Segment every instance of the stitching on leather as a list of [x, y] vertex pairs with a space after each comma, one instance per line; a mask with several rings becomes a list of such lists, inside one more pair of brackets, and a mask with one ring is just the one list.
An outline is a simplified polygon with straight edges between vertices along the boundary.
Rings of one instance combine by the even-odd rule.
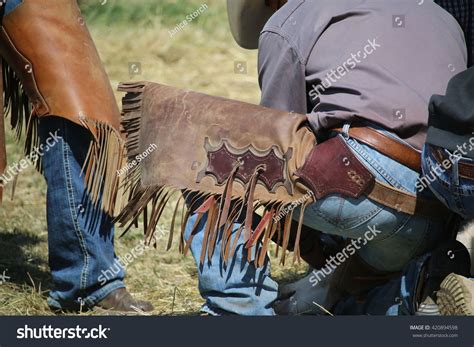
[[80, 246], [84, 257], [84, 265], [81, 274], [81, 283], [80, 288], [85, 289], [87, 285], [87, 277], [89, 265], [89, 255], [86, 248], [84, 239], [78, 222], [77, 209], [75, 202], [74, 189], [72, 184], [72, 180], [70, 167], [68, 150], [69, 145], [66, 145], [67, 133], [66, 126], [64, 126], [64, 121], [62, 127], [64, 131], [64, 135], [62, 148], [63, 152], [63, 162], [65, 173], [66, 182], [68, 195], [68, 199], [71, 216], [74, 227], [74, 231], [79, 241]]

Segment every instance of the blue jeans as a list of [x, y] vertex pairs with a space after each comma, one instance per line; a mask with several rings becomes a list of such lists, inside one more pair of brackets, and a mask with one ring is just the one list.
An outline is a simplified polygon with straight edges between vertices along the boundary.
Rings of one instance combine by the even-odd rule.
[[123, 287], [124, 269], [119, 265], [114, 252], [114, 229], [109, 216], [93, 206], [87, 194], [84, 179], [81, 175], [81, 171], [91, 139], [90, 133], [82, 127], [62, 118], [50, 116], [40, 119], [39, 125], [40, 145], [44, 174], [47, 184], [47, 211], [49, 262], [53, 285], [49, 295], [48, 303], [54, 309], [76, 309], [83, 305], [90, 307], [94, 306], [112, 291]]
[[362, 303], [359, 298], [352, 296], [340, 301], [335, 310], [335, 315], [346, 315], [409, 316], [415, 315], [417, 310], [416, 294], [420, 289], [420, 279], [422, 271], [431, 254], [427, 253], [420, 257], [409, 262], [405, 268], [401, 276], [394, 279], [384, 285], [372, 289], [367, 295]]
[[[425, 185], [428, 185], [435, 195], [450, 209], [465, 218], [470, 219], [474, 218], [474, 180], [467, 179], [460, 176], [458, 168], [460, 163], [464, 163], [474, 165], [474, 160], [467, 158], [456, 158], [452, 157], [451, 166], [444, 169], [433, 154], [433, 147], [430, 145], [425, 145], [422, 156], [422, 165]], [[445, 151], [448, 158], [452, 153]]]
[[18, 5], [22, 3], [22, 0], [7, 0], [5, 6], [5, 12], [4, 14], [6, 15], [14, 10]]
[[[316, 230], [320, 230], [327, 234], [342, 236], [349, 239], [360, 239], [364, 244], [364, 235], [369, 231], [369, 227], [375, 228], [379, 232], [376, 237], [358, 250], [358, 255], [377, 270], [391, 272], [400, 271], [413, 259], [434, 248], [443, 235], [444, 226], [442, 222], [437, 222], [417, 216], [408, 215], [375, 202], [365, 197], [354, 199], [336, 195], [330, 195], [305, 208], [304, 224]], [[270, 315], [275, 313], [268, 306], [277, 298], [277, 285], [270, 277], [270, 266], [268, 257], [262, 269], [256, 268], [253, 263], [247, 263], [245, 254], [237, 252], [230, 268], [223, 269], [218, 253], [212, 263], [207, 263], [199, 269], [199, 283], [201, 295], [207, 300], [203, 310], [211, 313], [230, 312], [242, 315]], [[415, 194], [415, 187], [419, 174], [367, 146], [352, 139], [347, 139], [343, 137], [353, 152], [370, 171], [375, 175], [376, 179], [404, 191]], [[202, 222], [192, 243], [192, 251], [198, 265], [203, 236], [202, 238], [204, 224]], [[186, 237], [190, 234], [196, 216], [188, 222]], [[294, 220], [298, 220], [299, 211], [295, 210]], [[435, 199], [429, 191], [423, 193]], [[220, 250], [220, 239], [215, 248]], [[239, 247], [243, 249], [243, 238]]]

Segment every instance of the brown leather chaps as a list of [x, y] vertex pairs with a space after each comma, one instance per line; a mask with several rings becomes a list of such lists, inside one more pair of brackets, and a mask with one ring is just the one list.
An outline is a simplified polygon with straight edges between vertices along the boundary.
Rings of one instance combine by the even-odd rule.
[[[198, 213], [198, 219], [188, 240], [180, 239], [181, 250], [186, 253], [202, 216], [207, 215], [201, 262], [212, 257], [217, 239], [223, 240], [221, 253], [225, 262], [231, 257], [237, 245], [231, 238], [233, 222], [239, 221], [242, 226], [234, 237], [234, 241], [244, 232], [247, 248], [257, 247], [254, 259], [258, 266], [262, 264], [271, 239], [275, 240], [282, 248], [281, 256], [284, 263], [287, 250], [294, 247], [294, 259], [300, 260], [300, 240], [306, 238], [302, 228], [305, 206], [334, 193], [355, 199], [364, 196], [399, 212], [446, 220], [450, 213], [438, 202], [424, 199], [376, 181], [375, 177], [355, 155], [339, 135], [316, 145], [316, 139], [307, 122], [306, 116], [178, 89], [154, 83], [142, 82], [120, 84], [119, 90], [127, 92], [123, 100], [123, 116], [122, 123], [128, 155], [128, 164], [120, 174], [125, 176], [124, 189], [128, 203], [116, 220], [131, 228], [143, 214], [146, 242], [152, 242], [154, 231], [169, 201], [176, 203], [172, 219], [168, 247], [171, 243], [180, 205], [188, 204], [188, 212], [183, 214], [180, 223], [182, 234], [190, 213]], [[295, 208], [301, 208], [297, 228], [291, 228]], [[253, 225], [255, 211], [262, 217], [257, 226]]]
[[[254, 260], [261, 264], [272, 236], [280, 235], [284, 258], [290, 239], [291, 218], [295, 207], [304, 207], [314, 201], [312, 192], [305, 186], [297, 183], [294, 173], [303, 166], [307, 156], [316, 143], [316, 138], [308, 126], [306, 116], [266, 108], [237, 101], [220, 98], [152, 83], [121, 84], [119, 90], [128, 92], [123, 101], [123, 120], [129, 163], [124, 173], [127, 177], [124, 187], [129, 203], [116, 220], [123, 224], [134, 223], [142, 213], [145, 219], [145, 234], [149, 243], [152, 239], [153, 233], [167, 203], [171, 200], [176, 204], [171, 231], [173, 231], [179, 206], [187, 201], [190, 208], [181, 221], [182, 232], [190, 213], [198, 213], [200, 218], [208, 212], [205, 240], [210, 260], [218, 237], [224, 239], [221, 250], [224, 260], [229, 259], [235, 250], [231, 237], [233, 222], [243, 215], [242, 229], [237, 232], [235, 240], [244, 232], [248, 248], [255, 246], [258, 239], [263, 239], [260, 251]], [[253, 219], [256, 210], [262, 217], [259, 225], [252, 229]], [[180, 240], [181, 250], [187, 252], [193, 233], [188, 241]], [[299, 242], [295, 242], [295, 254], [299, 256]], [[175, 193], [178, 197], [183, 193], [187, 199], [171, 198]], [[207, 252], [203, 251], [201, 263]], [[297, 234], [301, 233], [301, 222]], [[151, 205], [151, 212], [146, 208]]]
[[[122, 165], [123, 151], [123, 143], [120, 133], [120, 113], [106, 73], [86, 25], [75, 0], [25, 0], [10, 13], [4, 16], [0, 30], [0, 54], [3, 60], [4, 103], [6, 112], [10, 117], [10, 122], [18, 137], [26, 131], [26, 149], [28, 153], [38, 144], [37, 123], [39, 118], [47, 116], [58, 116], [83, 126], [90, 130], [94, 139], [90, 146], [88, 158], [84, 169], [87, 188], [94, 203], [110, 214], [114, 214], [115, 204], [119, 182], [116, 172]], [[0, 133], [0, 171], [5, 168], [4, 133]], [[3, 118], [0, 127], [1, 132], [3, 123]]]

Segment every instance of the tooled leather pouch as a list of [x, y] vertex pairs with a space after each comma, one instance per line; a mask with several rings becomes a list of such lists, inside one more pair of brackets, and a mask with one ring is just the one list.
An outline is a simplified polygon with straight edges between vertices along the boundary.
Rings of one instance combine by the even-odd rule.
[[309, 155], [307, 160], [301, 169], [297, 170], [295, 174], [303, 184], [309, 187], [317, 199], [321, 199], [330, 194], [340, 194], [347, 197], [358, 198], [363, 194], [370, 191], [375, 183], [375, 177], [359, 160], [352, 152], [344, 141], [340, 136], [336, 136], [328, 140], [315, 146]]

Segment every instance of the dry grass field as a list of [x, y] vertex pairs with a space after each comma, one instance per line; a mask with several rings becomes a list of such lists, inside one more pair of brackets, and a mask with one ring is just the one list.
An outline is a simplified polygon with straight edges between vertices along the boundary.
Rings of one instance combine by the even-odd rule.
[[[147, 80], [254, 103], [260, 101], [256, 67], [257, 55], [255, 51], [243, 51], [234, 42], [228, 29], [224, 0], [92, 0], [81, 2], [85, 18], [115, 89], [119, 81]], [[46, 304], [47, 293], [50, 286], [50, 278], [47, 260], [47, 231], [45, 213], [45, 182], [41, 175], [30, 168], [19, 177], [14, 199], [10, 200], [11, 187], [7, 187], [5, 200], [0, 209], [0, 276], [4, 273], [9, 277], [8, 281], [0, 284], [0, 315], [52, 315]], [[150, 300], [155, 306], [157, 315], [197, 314], [202, 303], [197, 288], [197, 270], [191, 257], [185, 258], [177, 252], [175, 246], [171, 252], [165, 252], [166, 237], [158, 242], [158, 249], [149, 251], [129, 265], [126, 282], [129, 288], [138, 298]], [[118, 256], [125, 254], [142, 240], [141, 232], [137, 230], [116, 241]], [[296, 269], [288, 265], [284, 268], [275, 264], [273, 271], [277, 280], [290, 280], [305, 270], [304, 265]], [[209, 8], [181, 31], [171, 37], [170, 32], [191, 13], [200, 7], [204, 2]], [[12, 132], [8, 132], [8, 151], [10, 164], [22, 158], [22, 145], [14, 140]], [[161, 224], [161, 228], [167, 228], [167, 217]], [[122, 96], [117, 92], [117, 102]], [[98, 314], [94, 311], [83, 314]]]

